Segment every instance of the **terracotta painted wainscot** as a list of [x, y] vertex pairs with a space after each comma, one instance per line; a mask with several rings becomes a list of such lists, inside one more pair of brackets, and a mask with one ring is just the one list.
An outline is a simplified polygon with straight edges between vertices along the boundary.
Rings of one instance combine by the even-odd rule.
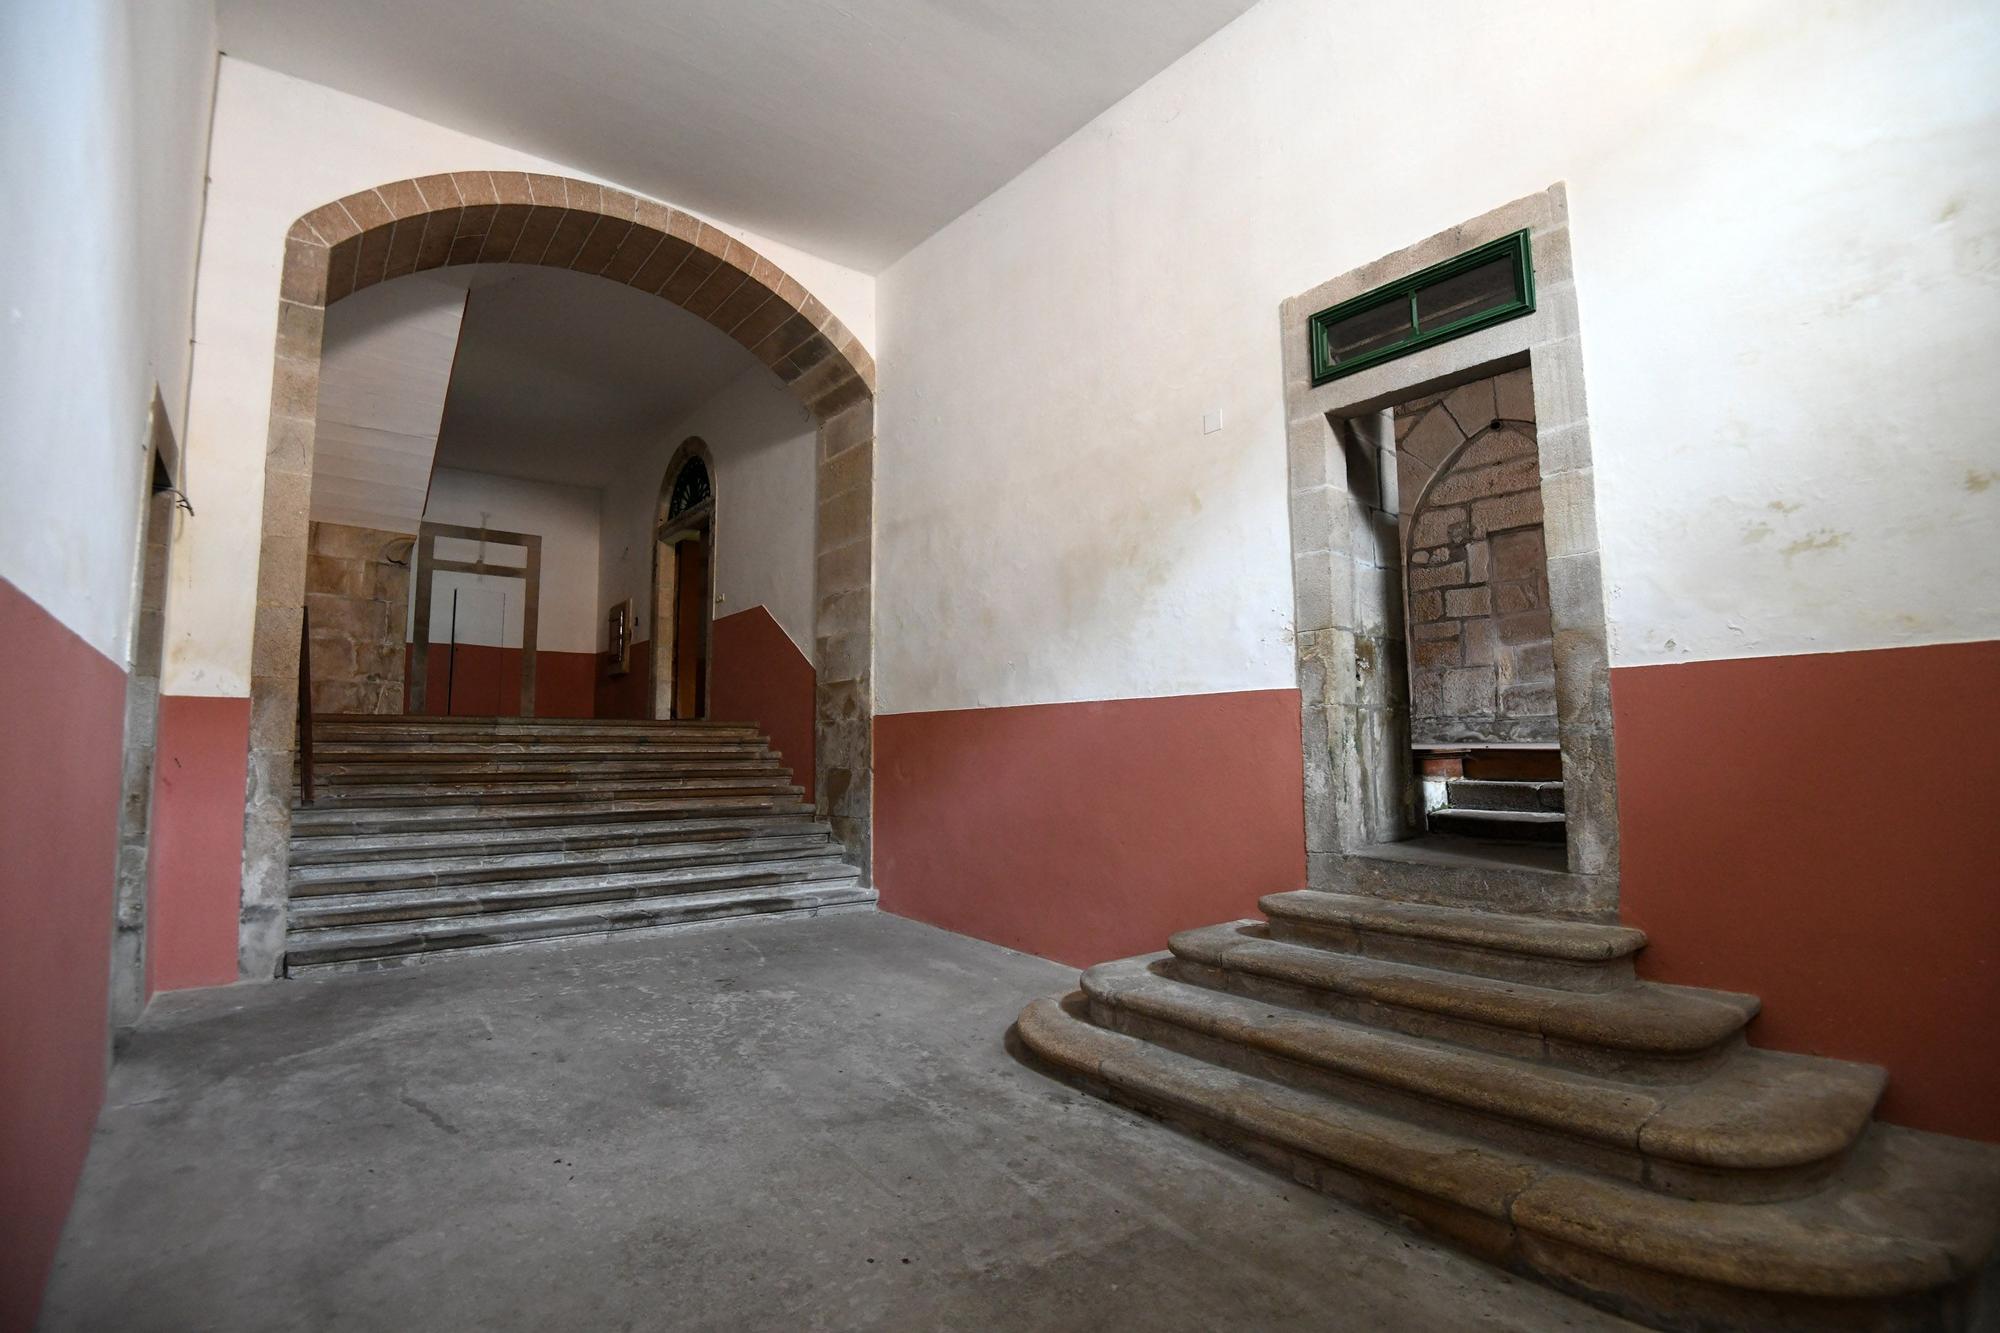
[[8, 703], [0, 734], [0, 1223], [0, 1329], [30, 1329], [102, 1101], [108, 1054], [108, 993], [127, 674], [9, 582], [0, 579], [0, 687]]
[[1641, 974], [1652, 979], [1757, 993], [1765, 1003], [1748, 1036], [1757, 1045], [1878, 1063], [1891, 1071], [1880, 1118], [1915, 1127], [2000, 1142], [2000, 871], [1987, 801], [2000, 782], [2000, 642], [1977, 643], [1622, 668], [1611, 673], [1620, 776], [1623, 917], [1651, 937], [1638, 961]]
[[1173, 931], [1254, 915], [1260, 895], [1303, 887], [1305, 878], [1300, 703], [1295, 689], [887, 715], [877, 717], [875, 871], [882, 909], [1079, 967], [1156, 950]]
[[161, 697], [149, 867], [147, 966], [147, 993], [233, 983], [237, 978], [237, 920], [241, 894], [244, 833], [244, 804], [251, 709], [248, 698], [165, 696]]
[[[768, 737], [810, 802], [814, 795], [816, 673], [812, 663], [761, 604], [716, 620], [712, 627], [713, 664], [709, 714], [716, 721], [753, 723]], [[634, 642], [627, 674], [609, 676], [600, 657], [594, 713], [598, 718], [645, 718], [651, 715], [651, 641]]]

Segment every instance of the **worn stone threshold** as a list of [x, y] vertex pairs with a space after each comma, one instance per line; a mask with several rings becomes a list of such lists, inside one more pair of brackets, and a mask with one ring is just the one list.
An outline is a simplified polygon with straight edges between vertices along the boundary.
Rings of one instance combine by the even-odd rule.
[[1528, 844], [1465, 837], [1435, 832], [1424, 837], [1396, 842], [1374, 844], [1348, 853], [1357, 858], [1436, 866], [1469, 867], [1503, 866], [1507, 868], [1554, 874], [1567, 874], [1566, 848], [1560, 846]]

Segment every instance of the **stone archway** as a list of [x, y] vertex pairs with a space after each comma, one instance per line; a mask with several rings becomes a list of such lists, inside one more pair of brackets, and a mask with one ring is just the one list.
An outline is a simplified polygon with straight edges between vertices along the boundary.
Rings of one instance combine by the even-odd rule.
[[872, 793], [872, 503], [875, 365], [869, 352], [821, 302], [772, 262], [713, 225], [669, 206], [592, 182], [519, 172], [471, 171], [394, 182], [328, 203], [299, 218], [286, 237], [267, 451], [252, 661], [252, 713], [239, 938], [239, 967], [246, 977], [271, 977], [283, 951], [299, 643], [304, 593], [309, 502], [325, 308], [357, 290], [425, 269], [471, 263], [525, 263], [574, 269], [650, 292], [702, 318], [745, 347], [789, 387], [817, 422], [816, 651], [816, 801], [867, 878], [869, 871]]

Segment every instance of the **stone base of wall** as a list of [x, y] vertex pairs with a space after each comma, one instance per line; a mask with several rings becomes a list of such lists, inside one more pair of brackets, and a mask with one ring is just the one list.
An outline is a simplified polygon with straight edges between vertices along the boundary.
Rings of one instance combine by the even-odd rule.
[[410, 576], [408, 565], [413, 538], [408, 534], [317, 521], [311, 525], [306, 576], [306, 603], [311, 625], [312, 706], [315, 713], [400, 714], [404, 707], [405, 637]]

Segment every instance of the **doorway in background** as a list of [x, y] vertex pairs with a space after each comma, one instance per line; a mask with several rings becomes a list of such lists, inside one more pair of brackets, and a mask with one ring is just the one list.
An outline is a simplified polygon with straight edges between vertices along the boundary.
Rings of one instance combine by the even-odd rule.
[[541, 536], [429, 522], [421, 524], [412, 574], [414, 600], [408, 713], [502, 716], [535, 716]]
[[665, 475], [656, 532], [653, 600], [653, 717], [661, 719], [695, 719], [707, 717], [712, 640], [714, 494], [706, 447], [699, 439], [690, 439], [678, 450]]

